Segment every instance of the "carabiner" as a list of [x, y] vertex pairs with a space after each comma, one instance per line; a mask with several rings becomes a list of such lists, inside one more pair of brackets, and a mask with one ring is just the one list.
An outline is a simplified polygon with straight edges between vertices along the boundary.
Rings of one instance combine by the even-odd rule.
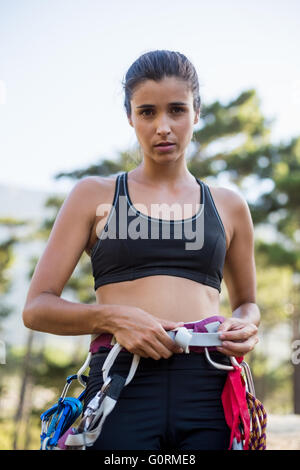
[[205, 346], [204, 351], [205, 349], [205, 355], [209, 363], [216, 368], [222, 370], [232, 371], [233, 370], [237, 367], [240, 369], [242, 369], [241, 365], [239, 364], [234, 356], [229, 356], [232, 366], [230, 366], [223, 364], [218, 363], [212, 360], [209, 353], [208, 349]]
[[65, 398], [72, 381], [75, 379], [77, 379], [77, 374], [72, 375], [68, 376], [66, 380], [66, 384], [64, 386], [63, 390], [59, 399], [59, 401], [60, 403], [64, 401]]

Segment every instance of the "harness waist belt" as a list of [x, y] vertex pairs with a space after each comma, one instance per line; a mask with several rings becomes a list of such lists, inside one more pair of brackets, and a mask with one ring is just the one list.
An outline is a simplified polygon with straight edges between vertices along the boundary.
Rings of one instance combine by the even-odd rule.
[[[188, 345], [190, 346], [211, 347], [221, 346], [222, 342], [220, 339], [220, 333], [196, 333], [191, 330], [186, 330], [190, 332], [190, 339], [184, 334], [184, 330], [181, 334], [181, 328], [177, 332], [173, 330], [167, 332], [167, 333], [173, 341], [176, 336], [176, 341], [179, 345], [181, 342], [181, 337], [183, 332], [184, 335], [182, 339], [189, 339]], [[185, 345], [183, 342], [182, 346], [184, 347]]]
[[[216, 350], [216, 347], [222, 345], [219, 335], [217, 331], [219, 326], [225, 318], [221, 316], [214, 316], [195, 322], [186, 322], [183, 327], [172, 330], [166, 331], [172, 340], [176, 339], [176, 343], [183, 347], [183, 348], [187, 354], [190, 350], [196, 352], [203, 353], [207, 347], [211, 351]], [[103, 333], [91, 341], [90, 348], [90, 352], [93, 354], [97, 353], [100, 347], [111, 349], [116, 342], [115, 337], [109, 333]], [[127, 351], [124, 347], [120, 351]]]

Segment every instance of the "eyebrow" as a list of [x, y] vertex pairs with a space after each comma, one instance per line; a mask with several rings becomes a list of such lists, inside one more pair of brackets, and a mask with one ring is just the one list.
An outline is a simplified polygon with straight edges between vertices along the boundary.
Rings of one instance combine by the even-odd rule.
[[[174, 105], [172, 106], [177, 105], [175, 106], [185, 105], [186, 107], [187, 103], [181, 102], [173, 102], [169, 103], [169, 105]], [[143, 108], [147, 107], [154, 108], [155, 106], [156, 105], [148, 104], [142, 104], [144, 105], [140, 105], [135, 108]]]

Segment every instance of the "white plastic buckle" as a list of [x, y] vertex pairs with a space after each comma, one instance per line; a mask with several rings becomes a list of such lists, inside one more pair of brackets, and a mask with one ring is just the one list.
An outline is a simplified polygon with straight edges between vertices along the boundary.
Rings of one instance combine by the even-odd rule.
[[188, 330], [187, 328], [183, 327], [178, 327], [177, 330], [177, 332], [174, 339], [175, 343], [177, 344], [184, 349], [185, 354], [189, 354], [190, 352], [189, 345], [191, 341], [192, 337], [192, 335]]

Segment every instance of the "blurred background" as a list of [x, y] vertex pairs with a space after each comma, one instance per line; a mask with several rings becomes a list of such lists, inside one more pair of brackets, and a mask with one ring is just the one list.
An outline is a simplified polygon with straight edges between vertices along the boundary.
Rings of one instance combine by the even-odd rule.
[[[140, 162], [138, 143], [124, 111], [122, 81], [128, 68], [142, 53], [157, 49], [175, 50], [185, 54], [193, 63], [199, 75], [202, 115], [187, 154], [189, 171], [209, 184], [228, 187], [243, 194], [249, 204], [255, 228], [257, 279], [257, 302], [261, 310], [260, 343], [246, 358], [251, 366], [258, 398], [263, 402], [269, 417], [267, 449], [300, 449], [300, 128], [300, 31], [299, 26], [300, 4], [298, 0], [232, 0], [142, 1], [62, 0], [0, 0], [0, 359], [0, 449], [39, 449], [40, 414], [55, 402], [63, 387], [66, 376], [77, 371], [86, 357], [90, 337], [62, 337], [29, 331], [22, 324], [22, 311], [34, 267], [44, 249], [57, 213], [64, 199], [79, 179], [87, 175], [109, 175], [134, 168]], [[62, 294], [63, 298], [84, 303], [96, 303], [89, 257], [84, 253]], [[221, 310], [226, 317], [231, 314], [225, 284], [222, 283]], [[75, 386], [70, 392], [75, 395], [81, 390]]]

